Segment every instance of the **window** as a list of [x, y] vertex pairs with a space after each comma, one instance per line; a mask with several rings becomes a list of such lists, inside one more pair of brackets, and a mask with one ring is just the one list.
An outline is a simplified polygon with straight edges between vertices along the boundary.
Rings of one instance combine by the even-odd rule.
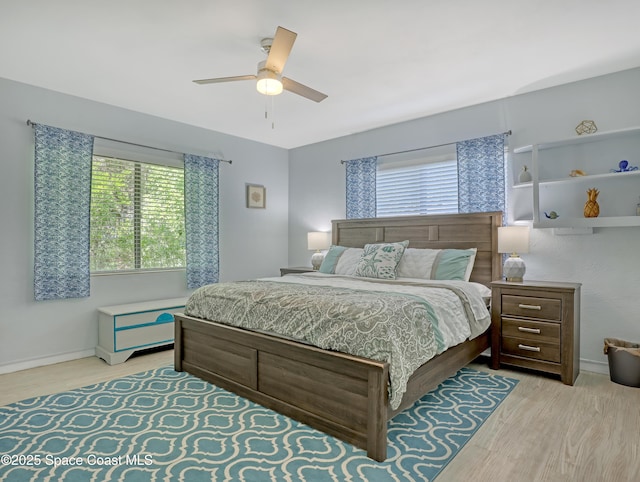
[[389, 163], [379, 165], [376, 179], [377, 217], [404, 215], [420, 215], [450, 213], [458, 213], [458, 192], [457, 161], [454, 154], [454, 159], [439, 160], [431, 163], [427, 160], [413, 162], [409, 165]]
[[94, 155], [92, 163], [90, 252], [91, 272], [177, 268], [185, 267], [184, 172], [182, 168]]

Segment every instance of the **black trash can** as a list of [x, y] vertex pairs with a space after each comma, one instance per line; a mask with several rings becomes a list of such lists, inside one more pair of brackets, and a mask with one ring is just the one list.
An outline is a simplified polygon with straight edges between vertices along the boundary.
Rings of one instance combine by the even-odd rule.
[[604, 353], [608, 355], [609, 368], [611, 381], [623, 385], [640, 388], [640, 344], [612, 338], [604, 338]]

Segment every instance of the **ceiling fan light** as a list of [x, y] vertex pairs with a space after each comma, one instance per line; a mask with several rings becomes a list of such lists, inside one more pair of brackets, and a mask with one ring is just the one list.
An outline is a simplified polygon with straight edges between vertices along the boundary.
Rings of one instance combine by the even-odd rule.
[[257, 91], [265, 95], [277, 95], [283, 92], [283, 85], [279, 74], [271, 70], [264, 68], [260, 68], [257, 77]]
[[261, 94], [268, 95], [276, 95], [281, 94], [283, 90], [283, 86], [281, 81], [277, 79], [269, 79], [267, 78], [258, 80], [257, 85], [257, 89]]

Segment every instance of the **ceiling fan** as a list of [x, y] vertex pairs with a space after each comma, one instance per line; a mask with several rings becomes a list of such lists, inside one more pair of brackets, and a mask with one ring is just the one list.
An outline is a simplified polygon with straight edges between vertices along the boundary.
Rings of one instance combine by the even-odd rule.
[[276, 31], [274, 38], [264, 38], [261, 42], [262, 49], [267, 55], [267, 59], [258, 63], [257, 74], [196, 80], [192, 81], [198, 84], [205, 84], [257, 79], [257, 90], [261, 93], [267, 95], [279, 95], [284, 89], [319, 103], [328, 96], [286, 77], [282, 77], [283, 70], [296, 38], [296, 33], [279, 26]]

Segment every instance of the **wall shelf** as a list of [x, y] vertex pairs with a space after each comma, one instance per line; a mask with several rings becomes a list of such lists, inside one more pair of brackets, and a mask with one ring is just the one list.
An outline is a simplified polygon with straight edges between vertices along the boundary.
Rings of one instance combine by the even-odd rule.
[[635, 171], [619, 172], [613, 172], [580, 176], [563, 178], [540, 181], [540, 185], [553, 184], [558, 184], [583, 182], [590, 182], [600, 180], [617, 178], [621, 179], [625, 176], [636, 176], [640, 175], [640, 169]]
[[601, 141], [607, 139], [614, 139], [617, 137], [623, 137], [629, 135], [640, 134], [640, 126], [608, 131], [598, 132], [591, 134], [576, 135], [575, 137], [568, 138], [536, 144], [525, 145], [515, 148], [513, 152], [517, 154], [522, 153], [531, 152], [536, 145], [538, 150], [554, 148], [578, 144]]
[[554, 220], [546, 219], [532, 223], [534, 228], [558, 228], [562, 227], [583, 228], [614, 227], [627, 227], [640, 226], [640, 216], [605, 216], [593, 218], [568, 218], [563, 220], [561, 217]]
[[[594, 228], [617, 227], [640, 227], [640, 216], [628, 215], [619, 215], [633, 212], [632, 205], [627, 209], [630, 192], [640, 176], [640, 170], [625, 172], [603, 172], [574, 177], [554, 177], [562, 174], [562, 166], [567, 166], [566, 173], [571, 170], [577, 153], [601, 153], [625, 153], [629, 156], [638, 155], [640, 143], [640, 127], [632, 127], [613, 131], [608, 131], [518, 147], [513, 150], [515, 154], [530, 153], [532, 181], [513, 185], [514, 189], [532, 188], [533, 208], [533, 228], [564, 228], [587, 231]], [[585, 218], [580, 215], [582, 211], [574, 200], [586, 187], [594, 187], [602, 191], [606, 188], [609, 195], [608, 203], [601, 206], [600, 216], [595, 218]], [[543, 210], [558, 210], [560, 217], [553, 220], [545, 218]], [[613, 144], [603, 144], [575, 150], [573, 146], [614, 140]], [[601, 171], [606, 168], [599, 163], [591, 163], [591, 171]], [[541, 159], [542, 151], [558, 148], [570, 148], [547, 154]], [[546, 167], [543, 171], [548, 177], [540, 179], [541, 166]], [[623, 201], [618, 192], [626, 196]], [[634, 194], [637, 201], [639, 192]], [[630, 161], [632, 165], [638, 162]]]

